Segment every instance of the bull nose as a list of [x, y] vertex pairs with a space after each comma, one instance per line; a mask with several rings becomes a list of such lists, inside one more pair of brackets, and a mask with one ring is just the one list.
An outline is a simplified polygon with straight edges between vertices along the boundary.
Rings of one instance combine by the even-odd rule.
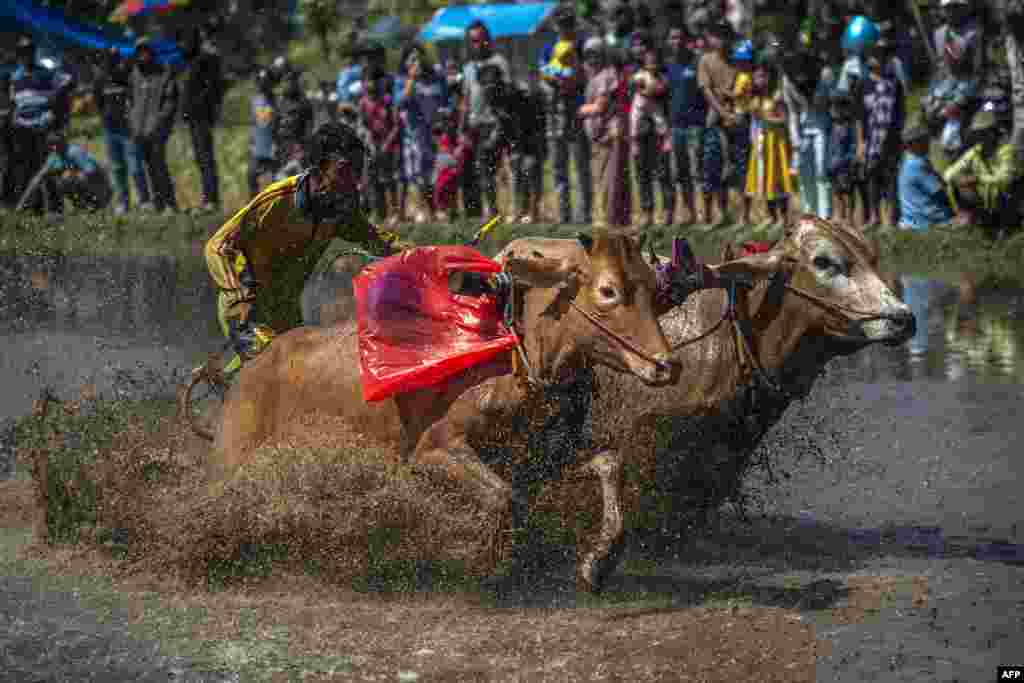
[[889, 317], [890, 325], [894, 328], [893, 343], [899, 343], [908, 339], [914, 336], [917, 330], [917, 322], [916, 317], [908, 306], [899, 310]]
[[655, 365], [651, 374], [651, 382], [654, 384], [664, 384], [672, 381], [677, 375], [681, 368], [681, 364], [679, 360], [667, 353], [663, 353], [654, 356]]

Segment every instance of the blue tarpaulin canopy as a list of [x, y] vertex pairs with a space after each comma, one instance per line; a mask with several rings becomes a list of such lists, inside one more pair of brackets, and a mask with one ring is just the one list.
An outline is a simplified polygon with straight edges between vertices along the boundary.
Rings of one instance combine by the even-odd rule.
[[[62, 11], [23, 0], [0, 0], [0, 23], [8, 30], [13, 29], [30, 33], [41, 39], [61, 45], [70, 45], [97, 50], [106, 50], [114, 46], [125, 56], [134, 55], [134, 39], [125, 33], [123, 29], [109, 24], [90, 24], [70, 18]], [[175, 64], [181, 64], [181, 53], [173, 42], [159, 39], [152, 44], [158, 61]]]
[[483, 21], [494, 39], [533, 35], [558, 5], [554, 2], [522, 4], [497, 4], [448, 7], [437, 11], [429, 23], [422, 28], [419, 34], [419, 40], [426, 42], [462, 41], [467, 27], [476, 20]]

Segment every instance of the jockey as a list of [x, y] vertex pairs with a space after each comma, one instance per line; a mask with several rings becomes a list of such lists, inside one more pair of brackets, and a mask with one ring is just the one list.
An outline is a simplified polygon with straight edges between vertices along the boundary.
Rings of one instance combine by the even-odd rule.
[[326, 123], [315, 132], [308, 144], [307, 157], [311, 166], [303, 172], [268, 186], [226, 222], [205, 245], [205, 256], [211, 276], [218, 290], [218, 316], [223, 332], [243, 361], [252, 359], [268, 344], [274, 333], [254, 310], [257, 300], [266, 301], [269, 291], [281, 285], [273, 275], [282, 262], [301, 260], [314, 265], [333, 238], [359, 243], [376, 255], [385, 256], [400, 249], [397, 235], [381, 231], [369, 222], [361, 209], [358, 187], [367, 155], [365, 146], [351, 129], [339, 123]]

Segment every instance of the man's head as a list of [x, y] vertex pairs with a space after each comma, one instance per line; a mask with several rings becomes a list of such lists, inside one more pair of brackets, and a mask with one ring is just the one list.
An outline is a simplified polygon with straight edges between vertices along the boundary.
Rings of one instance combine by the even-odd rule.
[[927, 127], [916, 125], [903, 130], [902, 140], [906, 149], [910, 152], [918, 156], [927, 156], [929, 150], [930, 136]]
[[34, 68], [36, 47], [33, 39], [29, 36], [24, 36], [18, 39], [16, 47], [16, 58], [19, 65], [28, 69]]
[[561, 40], [575, 40], [576, 36], [576, 28], [577, 22], [575, 13], [571, 8], [563, 7], [556, 11], [554, 18], [554, 24]]
[[315, 193], [311, 199], [319, 215], [334, 215], [353, 210], [359, 203], [358, 188], [363, 172], [367, 151], [363, 143], [350, 127], [340, 123], [329, 122], [320, 126], [314, 133], [307, 146], [307, 157], [317, 180]]
[[47, 145], [49, 150], [58, 154], [61, 155], [65, 154], [67, 147], [67, 142], [66, 138], [62, 133], [56, 132], [51, 132], [47, 137]]
[[644, 61], [644, 54], [653, 44], [650, 34], [644, 31], [636, 31], [631, 35], [630, 52], [630, 58], [634, 64], [642, 66]]
[[945, 18], [952, 26], [959, 26], [965, 23], [971, 17], [971, 9], [967, 0], [941, 0], [940, 7]]
[[491, 35], [489, 30], [484, 22], [480, 20], [476, 20], [470, 24], [466, 31], [466, 39], [468, 43], [468, 51], [471, 59], [480, 60], [484, 60], [491, 56], [493, 48]]
[[584, 68], [592, 75], [600, 71], [606, 65], [606, 54], [605, 43], [601, 38], [595, 37], [591, 37], [585, 42], [583, 52], [583, 60]]
[[982, 110], [976, 114], [972, 123], [970, 134], [976, 144], [982, 144], [986, 156], [992, 153], [1003, 139], [1005, 131], [994, 111]]
[[147, 37], [141, 37], [136, 42], [135, 47], [136, 59], [141, 66], [151, 66], [154, 62], [154, 55], [151, 40]]
[[685, 27], [678, 25], [670, 28], [666, 37], [666, 47], [669, 58], [681, 61], [682, 57], [687, 53], [687, 33]]
[[629, 4], [622, 2], [615, 7], [611, 15], [611, 24], [610, 29], [612, 33], [619, 37], [624, 37], [631, 34], [635, 26], [634, 15], [632, 8]]
[[728, 46], [733, 37], [732, 27], [726, 22], [720, 21], [709, 25], [706, 31], [706, 41], [709, 48], [715, 51], [724, 52]]
[[286, 79], [285, 93], [291, 97], [299, 97], [303, 92], [302, 72], [297, 69], [293, 69], [288, 72]]

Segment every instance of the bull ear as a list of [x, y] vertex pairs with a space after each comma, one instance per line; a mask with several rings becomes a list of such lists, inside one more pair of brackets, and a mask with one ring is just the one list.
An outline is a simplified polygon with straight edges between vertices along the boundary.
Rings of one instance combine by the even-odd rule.
[[569, 267], [566, 261], [559, 259], [546, 258], [542, 257], [525, 259], [512, 257], [505, 260], [505, 268], [519, 286], [530, 288], [553, 288], [566, 283], [573, 271]]
[[747, 277], [754, 280], [762, 280], [767, 279], [776, 274], [780, 269], [791, 266], [792, 261], [781, 252], [772, 251], [763, 253], [759, 253], [728, 261], [716, 266], [708, 266], [712, 270], [721, 275]]
[[577, 234], [577, 239], [587, 253], [591, 254], [593, 249], [594, 241], [593, 237], [581, 232]]
[[638, 236], [636, 244], [638, 253], [642, 253], [643, 247], [647, 244], [648, 236], [648, 232], [641, 232]]

